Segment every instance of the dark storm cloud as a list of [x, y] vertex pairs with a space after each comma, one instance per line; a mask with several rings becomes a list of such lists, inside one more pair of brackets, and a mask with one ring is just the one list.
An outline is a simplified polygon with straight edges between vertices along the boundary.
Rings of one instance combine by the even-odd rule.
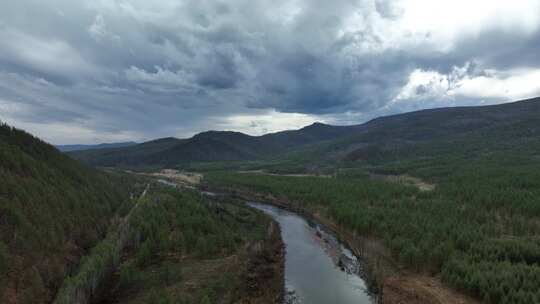
[[[340, 120], [343, 112], [358, 113], [358, 122], [385, 110], [409, 80], [410, 74], [417, 69], [451, 73], [455, 67], [470, 66], [467, 75], [481, 75], [485, 69], [510, 69], [540, 67], [537, 51], [540, 46], [540, 31], [516, 32], [513, 27], [483, 28], [480, 33], [461, 35], [451, 50], [441, 50], [425, 47], [426, 43], [407, 44], [402, 40], [430, 40], [430, 32], [420, 37], [403, 32], [404, 39], [389, 40], [390, 30], [403, 14], [403, 8], [394, 1], [377, 0], [297, 1], [157, 1], [150, 3], [141, 0], [91, 1], [51, 1], [25, 0], [0, 3], [0, 71], [0, 119], [45, 125], [57, 122], [73, 123], [105, 138], [121, 132], [143, 139], [169, 135], [181, 136], [222, 125], [225, 118], [273, 109], [278, 112], [324, 115], [334, 122], [351, 122], [351, 118]], [[430, 92], [430, 87], [419, 85], [415, 95], [424, 95]], [[50, 136], [60, 143], [65, 138]], [[392, 112], [409, 107], [396, 106]]]
[[337, 113], [349, 110], [363, 111], [379, 107], [392, 98], [396, 92], [406, 81], [410, 68], [404, 56], [393, 52], [386, 52], [376, 56], [366, 56], [345, 61], [331, 56], [317, 56], [307, 53], [284, 54], [278, 58], [274, 64], [269, 67], [267, 72], [259, 81], [269, 96], [267, 100], [257, 101], [249, 105], [255, 107], [264, 107], [270, 105], [282, 111], [320, 114]]
[[471, 36], [463, 36], [458, 43], [459, 47], [455, 56], [459, 56], [462, 61], [472, 58], [476, 58], [476, 60], [481, 61], [492, 68], [506, 69], [511, 68], [527, 68], [540, 67], [540, 58], [537, 53], [540, 49], [540, 28], [532, 33], [523, 34], [510, 28], [505, 30], [498, 29], [486, 31], [477, 37]]

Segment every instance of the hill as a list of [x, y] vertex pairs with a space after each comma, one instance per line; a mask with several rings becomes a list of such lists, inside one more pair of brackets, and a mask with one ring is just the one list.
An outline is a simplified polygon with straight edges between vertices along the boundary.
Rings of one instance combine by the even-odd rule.
[[135, 167], [154, 166], [158, 167], [173, 166], [193, 162], [236, 161], [254, 160], [267, 158], [290, 151], [290, 150], [312, 144], [344, 137], [351, 134], [357, 127], [353, 126], [347, 127], [333, 126], [317, 123], [298, 130], [280, 132], [258, 136], [252, 136], [237, 132], [225, 131], [209, 131], [198, 134], [188, 139], [164, 138], [128, 147], [112, 149], [105, 149], [86, 151], [77, 151], [69, 153], [73, 157], [94, 166], [121, 167]]
[[4, 125], [0, 125], [0, 303], [50, 303], [64, 278], [76, 268], [82, 256], [102, 238], [115, 214], [122, 212], [123, 208], [130, 204], [129, 196], [132, 180], [127, 177], [99, 172], [83, 165], [61, 153], [54, 147], [38, 139], [23, 131]]
[[521, 153], [534, 151], [540, 131], [540, 98], [526, 100], [504, 104], [487, 106], [444, 108], [426, 110], [378, 118], [361, 125], [354, 135], [303, 152], [302, 157], [319, 159], [360, 162], [375, 164], [413, 160], [441, 159], [441, 157], [458, 156], [469, 159], [484, 154], [495, 154], [499, 152], [512, 151]]
[[394, 161], [412, 157], [433, 157], [442, 154], [472, 151], [483, 153], [503, 149], [514, 149], [525, 145], [539, 133], [540, 119], [540, 98], [498, 105], [431, 109], [377, 118], [361, 125], [345, 126], [334, 126], [318, 123], [296, 130], [286, 131], [258, 136], [250, 136], [239, 132], [211, 131], [200, 133], [189, 139], [166, 138], [128, 147], [120, 148], [70, 152], [71, 156], [94, 166], [129, 167], [162, 167], [183, 165], [195, 162], [244, 161], [274, 159], [296, 163], [356, 162], [360, 161], [372, 163]]
[[135, 142], [121, 142], [119, 143], [105, 143], [94, 145], [57, 145], [56, 148], [63, 152], [77, 151], [84, 150], [91, 150], [100, 149], [113, 148], [126, 147], [138, 144]]

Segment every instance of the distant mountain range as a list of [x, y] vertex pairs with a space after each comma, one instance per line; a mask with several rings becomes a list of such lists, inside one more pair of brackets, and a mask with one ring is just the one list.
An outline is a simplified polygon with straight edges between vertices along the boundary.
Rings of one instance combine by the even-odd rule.
[[135, 142], [121, 142], [117, 143], [105, 143], [93, 145], [56, 145], [56, 148], [63, 152], [79, 151], [84, 150], [106, 149], [109, 148], [116, 148], [132, 146], [138, 144]]
[[209, 131], [198, 134], [189, 139], [163, 138], [128, 147], [99, 149], [82, 151], [75, 151], [68, 154], [89, 164], [97, 166], [109, 166], [128, 167], [145, 165], [154, 166], [169, 166], [189, 162], [228, 161], [253, 160], [270, 157], [307, 145], [340, 138], [356, 128], [356, 126], [344, 127], [327, 125], [316, 123], [298, 130], [278, 132], [259, 136], [251, 136], [239, 132], [223, 131]]
[[239, 132], [221, 131], [210, 131], [201, 133], [187, 139], [165, 138], [126, 147], [116, 147], [70, 152], [71, 156], [94, 166], [129, 167], [149, 166], [166, 167], [198, 162], [238, 161], [293, 158], [300, 159], [342, 161], [372, 161], [382, 158], [390, 159], [415, 154], [423, 154], [428, 157], [433, 153], [440, 153], [465, 147], [474, 148], [476, 152], [484, 148], [497, 149], [503, 147], [516, 148], [532, 139], [537, 139], [540, 134], [540, 98], [504, 104], [487, 106], [443, 108], [425, 110], [377, 118], [363, 124], [348, 126], [335, 126], [318, 123], [296, 130], [286, 131], [257, 136], [250, 136]]

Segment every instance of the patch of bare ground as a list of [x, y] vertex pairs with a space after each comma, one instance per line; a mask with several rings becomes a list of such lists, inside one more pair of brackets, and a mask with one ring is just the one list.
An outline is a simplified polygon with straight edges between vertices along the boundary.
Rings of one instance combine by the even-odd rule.
[[[284, 198], [279, 198], [269, 195], [245, 191], [233, 190], [229, 189], [229, 192], [242, 199], [253, 200], [269, 203], [293, 211], [298, 212], [315, 219], [330, 229], [359, 257], [365, 262], [367, 284], [379, 295], [381, 304], [479, 304], [479, 301], [461, 293], [443, 284], [438, 276], [432, 276], [425, 274], [408, 271], [393, 257], [389, 249], [378, 238], [361, 236], [341, 226], [317, 212], [309, 212], [296, 203]], [[226, 192], [227, 189], [219, 189]]]
[[480, 302], [461, 294], [442, 285], [441, 281], [434, 277], [411, 275], [399, 277], [390, 277], [385, 280], [383, 289], [382, 302], [386, 304], [396, 304], [400, 303], [417, 304], [427, 303], [440, 304], [459, 304], [480, 303]]
[[181, 171], [173, 169], [164, 169], [159, 172], [155, 173], [152, 173], [153, 176], [166, 178], [177, 181], [183, 183], [187, 183], [193, 185], [197, 185], [201, 182], [203, 175], [198, 173], [192, 172]]
[[253, 243], [248, 246], [248, 260], [246, 269], [243, 278], [245, 291], [243, 297], [236, 303], [247, 304], [273, 304], [281, 303], [283, 298], [285, 282], [284, 281], [284, 246], [281, 237], [280, 227], [275, 222], [271, 221], [267, 229], [267, 234], [265, 240]]
[[202, 182], [203, 175], [199, 173], [193, 172], [182, 171], [174, 169], [163, 169], [158, 172], [148, 173], [137, 173], [130, 171], [125, 171], [129, 173], [142, 175], [151, 177], [164, 179], [173, 183], [181, 186], [185, 186], [189, 188], [193, 188], [193, 187], [198, 185]]
[[370, 176], [371, 179], [381, 180], [389, 182], [402, 184], [409, 185], [417, 187], [420, 191], [431, 191], [435, 189], [436, 185], [428, 183], [419, 178], [410, 176], [405, 174], [403, 175], [393, 175], [377, 174], [371, 173]]

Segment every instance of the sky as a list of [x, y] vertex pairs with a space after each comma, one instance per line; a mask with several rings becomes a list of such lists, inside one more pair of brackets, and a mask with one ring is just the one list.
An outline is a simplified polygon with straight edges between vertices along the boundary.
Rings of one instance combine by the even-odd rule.
[[540, 96], [540, 0], [458, 0], [448, 1], [426, 0], [229, 0], [225, 1], [189, 0], [20, 0], [0, 2], [0, 121], [24, 129], [54, 144], [89, 144], [107, 142], [140, 141], [169, 136], [184, 138], [205, 130], [232, 130], [254, 135], [302, 127], [317, 121], [337, 125], [358, 124], [378, 116], [436, 107], [493, 104]]

